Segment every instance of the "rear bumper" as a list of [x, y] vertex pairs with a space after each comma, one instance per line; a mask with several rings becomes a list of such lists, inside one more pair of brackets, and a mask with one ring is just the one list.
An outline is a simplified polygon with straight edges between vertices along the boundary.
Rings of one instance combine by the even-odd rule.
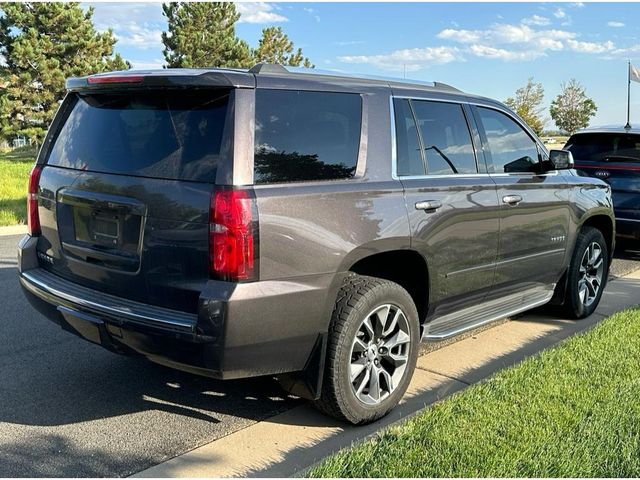
[[330, 316], [330, 308], [340, 280], [336, 275], [329, 274], [284, 281], [265, 281], [243, 284], [209, 281], [200, 296], [197, 315], [144, 304], [105, 294], [66, 280], [38, 266], [35, 248], [37, 239], [25, 235], [19, 246], [19, 274], [24, 293], [31, 304], [48, 318], [74, 334], [118, 353], [140, 354], [157, 363], [215, 378], [236, 378], [301, 371], [305, 368], [320, 338], [326, 333]]

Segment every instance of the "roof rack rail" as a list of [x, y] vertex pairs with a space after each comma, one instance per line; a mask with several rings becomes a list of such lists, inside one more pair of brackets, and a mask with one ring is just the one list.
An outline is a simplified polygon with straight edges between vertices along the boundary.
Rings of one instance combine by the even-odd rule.
[[458, 89], [446, 83], [419, 80], [380, 76], [373, 75], [345, 73], [343, 72], [302, 67], [284, 66], [280, 64], [272, 64], [260, 63], [249, 69], [249, 73], [260, 74], [280, 74], [293, 73], [323, 76], [328, 76], [344, 78], [349, 78], [380, 81], [392, 83], [425, 86], [449, 91], [462, 92]]

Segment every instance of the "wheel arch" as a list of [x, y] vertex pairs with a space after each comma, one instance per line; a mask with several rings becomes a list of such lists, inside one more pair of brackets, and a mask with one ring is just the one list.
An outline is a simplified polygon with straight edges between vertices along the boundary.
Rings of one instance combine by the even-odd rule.
[[608, 215], [600, 214], [596, 214], [586, 218], [582, 223], [579, 228], [580, 231], [586, 227], [592, 227], [601, 231], [606, 241], [610, 261], [613, 256], [615, 245], [615, 224], [613, 219]]
[[[413, 300], [419, 315], [418, 321], [422, 328], [427, 315], [429, 303], [429, 273], [427, 263], [423, 256], [416, 251], [408, 248], [391, 248], [384, 250], [377, 248], [359, 248], [351, 253], [341, 267], [335, 283], [330, 290], [325, 311], [331, 313], [340, 287], [346, 276], [352, 273], [386, 279], [397, 283], [407, 291]], [[327, 333], [323, 332], [319, 336], [303, 371], [277, 375], [280, 384], [286, 391], [306, 399], [313, 400], [318, 399], [323, 385], [327, 343]], [[411, 271], [411, 275], [406, 274]]]
[[[582, 221], [576, 230], [576, 239], [581, 230], [587, 227], [592, 227], [601, 231], [607, 244], [609, 260], [609, 269], [613, 257], [613, 253], [615, 246], [615, 224], [611, 216], [603, 213], [597, 213], [588, 217]], [[554, 295], [550, 301], [550, 304], [557, 305], [563, 305], [565, 300], [565, 294], [567, 286], [567, 270], [570, 266], [567, 264], [555, 290]], [[573, 255], [573, 248], [569, 257], [569, 262]], [[573, 247], [575, 249], [575, 242]]]
[[419, 322], [422, 326], [427, 316], [429, 302], [429, 293], [430, 279], [428, 266], [426, 261], [422, 255], [413, 249], [395, 249], [374, 253], [360, 258], [345, 269], [356, 274], [386, 279], [397, 283], [407, 291], [413, 300], [419, 317]]

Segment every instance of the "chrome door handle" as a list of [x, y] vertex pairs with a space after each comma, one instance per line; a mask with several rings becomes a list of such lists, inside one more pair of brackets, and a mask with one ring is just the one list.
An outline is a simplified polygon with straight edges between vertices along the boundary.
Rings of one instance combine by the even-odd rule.
[[503, 203], [510, 205], [515, 205], [519, 204], [522, 200], [522, 197], [518, 195], [507, 195], [502, 198]]
[[422, 201], [415, 203], [415, 208], [418, 210], [433, 211], [441, 207], [442, 207], [442, 203], [440, 201], [434, 200], [425, 200], [427, 201]]

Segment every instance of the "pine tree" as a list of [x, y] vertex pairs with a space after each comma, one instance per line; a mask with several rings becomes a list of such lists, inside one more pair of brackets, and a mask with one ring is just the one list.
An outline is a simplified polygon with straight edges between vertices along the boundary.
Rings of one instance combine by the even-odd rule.
[[65, 78], [75, 76], [81, 76], [111, 70], [125, 69], [130, 66], [117, 54], [113, 56], [113, 48], [116, 41], [111, 30], [101, 33], [96, 31], [92, 21], [93, 8], [83, 11], [79, 3], [30, 3], [0, 3], [0, 53], [4, 58], [5, 64], [0, 67], [0, 76], [5, 87], [3, 99], [0, 103], [0, 122], [3, 135], [7, 138], [17, 135], [24, 135], [40, 144], [65, 92]]
[[516, 92], [515, 97], [508, 98], [505, 103], [521, 117], [537, 135], [541, 135], [545, 126], [545, 122], [542, 118], [543, 107], [541, 106], [544, 98], [544, 89], [542, 83], [534, 83], [533, 79], [531, 76], [524, 87], [519, 88]]
[[294, 44], [283, 31], [281, 27], [270, 27], [262, 29], [262, 36], [259, 42], [258, 48], [252, 51], [255, 63], [274, 63], [292, 66], [298, 66], [302, 65], [308, 68], [314, 68], [309, 59], [303, 56], [302, 49], [298, 48], [294, 54]]
[[585, 89], [575, 79], [571, 79], [568, 83], [561, 84], [561, 92], [551, 104], [550, 109], [550, 114], [559, 129], [571, 135], [576, 131], [589, 125], [590, 118], [595, 115], [597, 108], [594, 101], [586, 95]]
[[165, 47], [163, 52], [168, 67], [184, 67], [188, 68], [209, 67], [251, 67], [252, 61], [249, 46], [237, 37], [235, 31], [235, 24], [240, 16], [233, 3], [185, 2], [163, 3], [163, 13], [168, 22], [168, 32], [163, 32], [162, 40]]

